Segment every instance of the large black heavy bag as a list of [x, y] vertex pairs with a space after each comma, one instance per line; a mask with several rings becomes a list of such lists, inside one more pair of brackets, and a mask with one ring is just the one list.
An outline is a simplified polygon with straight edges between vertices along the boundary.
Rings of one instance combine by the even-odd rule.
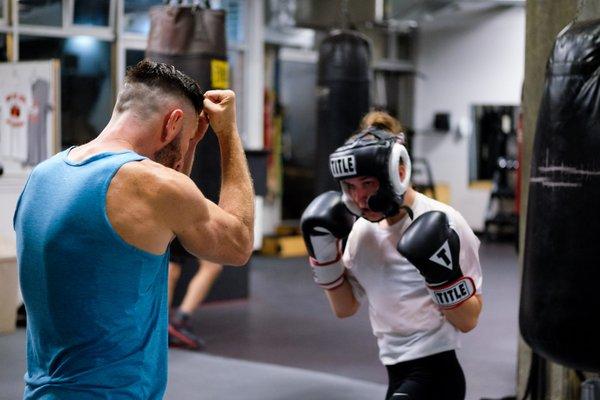
[[[150, 9], [151, 25], [146, 53], [146, 57], [158, 62], [168, 63], [197, 80], [202, 90], [223, 89], [229, 87], [225, 25], [225, 11], [201, 8], [194, 6], [177, 5], [179, 6], [155, 6]], [[220, 187], [220, 153], [217, 138], [210, 129], [196, 149], [194, 165], [191, 176], [206, 197], [213, 201], [218, 202]]]
[[600, 314], [600, 71], [600, 21], [592, 21], [568, 26], [557, 38], [547, 66], [545, 88], [538, 116], [532, 159], [527, 218], [519, 321], [522, 335], [534, 351], [551, 360], [572, 368], [590, 371], [600, 371], [600, 338], [597, 326]]
[[329, 170], [329, 155], [347, 139], [351, 134], [357, 130], [361, 118], [369, 111], [370, 101], [370, 82], [371, 72], [370, 68], [371, 52], [370, 43], [366, 37], [358, 32], [349, 30], [337, 30], [331, 32], [322, 42], [319, 49], [317, 93], [318, 93], [316, 164], [317, 168], [315, 193], [321, 193], [326, 191], [339, 189], [338, 185], [331, 176]]

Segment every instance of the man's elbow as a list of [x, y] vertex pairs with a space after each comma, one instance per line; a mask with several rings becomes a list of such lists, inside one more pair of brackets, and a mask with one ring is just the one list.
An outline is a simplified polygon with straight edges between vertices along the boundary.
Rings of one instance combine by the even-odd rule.
[[235, 244], [232, 248], [232, 259], [231, 266], [243, 266], [247, 264], [254, 250], [254, 233], [253, 229], [240, 225], [240, 228], [237, 234], [237, 239]]
[[252, 254], [252, 250], [248, 251], [246, 251], [240, 252], [236, 254], [232, 254], [230, 259], [228, 263], [228, 265], [232, 266], [236, 266], [240, 267], [245, 266], [248, 262]]
[[245, 266], [248, 262], [253, 252], [253, 240], [252, 238], [246, 242], [243, 246], [238, 246], [235, 252], [232, 252], [230, 261], [229, 265], [234, 266]]

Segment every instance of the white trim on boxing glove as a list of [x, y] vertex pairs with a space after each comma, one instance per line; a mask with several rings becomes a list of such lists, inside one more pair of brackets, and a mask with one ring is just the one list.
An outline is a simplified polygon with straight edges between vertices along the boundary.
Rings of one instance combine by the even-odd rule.
[[314, 258], [321, 264], [329, 263], [338, 260], [341, 254], [341, 241], [337, 238], [335, 238], [331, 232], [325, 228], [319, 227], [313, 227], [314, 231], [321, 233], [317, 235], [310, 235], [310, 240], [314, 255]]
[[428, 286], [434, 302], [443, 309], [452, 309], [457, 307], [475, 294], [476, 290], [473, 279], [467, 276], [465, 276], [442, 286]]
[[345, 272], [345, 268], [341, 260], [341, 254], [336, 260], [326, 263], [319, 263], [316, 259], [309, 257], [311, 267], [314, 281], [323, 289], [330, 290], [337, 288], [344, 282], [345, 278], [344, 274]]

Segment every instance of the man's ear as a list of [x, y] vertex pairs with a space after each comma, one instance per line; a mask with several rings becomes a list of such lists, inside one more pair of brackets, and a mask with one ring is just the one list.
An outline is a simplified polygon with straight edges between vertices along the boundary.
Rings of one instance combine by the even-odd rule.
[[209, 126], [209, 123], [208, 119], [205, 114], [203, 110], [199, 115], [197, 129], [193, 139], [198, 141], [201, 140], [204, 136]]
[[182, 130], [183, 126], [183, 120], [184, 114], [182, 110], [177, 108], [171, 111], [165, 115], [164, 122], [164, 128], [161, 134], [161, 141], [168, 143], [172, 142]]

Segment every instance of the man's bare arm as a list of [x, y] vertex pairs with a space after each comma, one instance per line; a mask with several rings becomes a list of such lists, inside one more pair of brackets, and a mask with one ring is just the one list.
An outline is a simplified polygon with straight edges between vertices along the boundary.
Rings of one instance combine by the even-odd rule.
[[177, 236], [181, 243], [189, 252], [197, 257], [217, 263], [231, 265], [244, 265], [252, 253], [252, 237], [248, 233], [246, 226], [234, 215], [223, 209], [204, 197], [193, 181], [188, 176], [171, 171], [168, 177], [163, 178], [160, 192], [156, 197], [156, 211], [160, 216], [163, 225], [167, 226]]
[[235, 93], [229, 90], [209, 91], [205, 93], [204, 111], [219, 141], [221, 156], [221, 186], [219, 202], [219, 207], [235, 216], [246, 227], [250, 243], [250, 252], [252, 247], [254, 224], [254, 194], [252, 182], [241, 140], [238, 133], [235, 112]]
[[171, 175], [160, 201], [165, 212], [169, 216], [165, 221], [187, 250], [198, 257], [219, 263], [238, 265], [245, 264], [250, 256], [253, 248], [254, 210], [254, 193], [245, 155], [236, 125], [235, 108], [235, 95], [231, 90], [211, 91], [205, 93], [204, 109], [203, 113], [209, 121], [219, 141], [222, 170], [220, 200], [218, 206], [206, 199], [192, 181], [181, 174]]

